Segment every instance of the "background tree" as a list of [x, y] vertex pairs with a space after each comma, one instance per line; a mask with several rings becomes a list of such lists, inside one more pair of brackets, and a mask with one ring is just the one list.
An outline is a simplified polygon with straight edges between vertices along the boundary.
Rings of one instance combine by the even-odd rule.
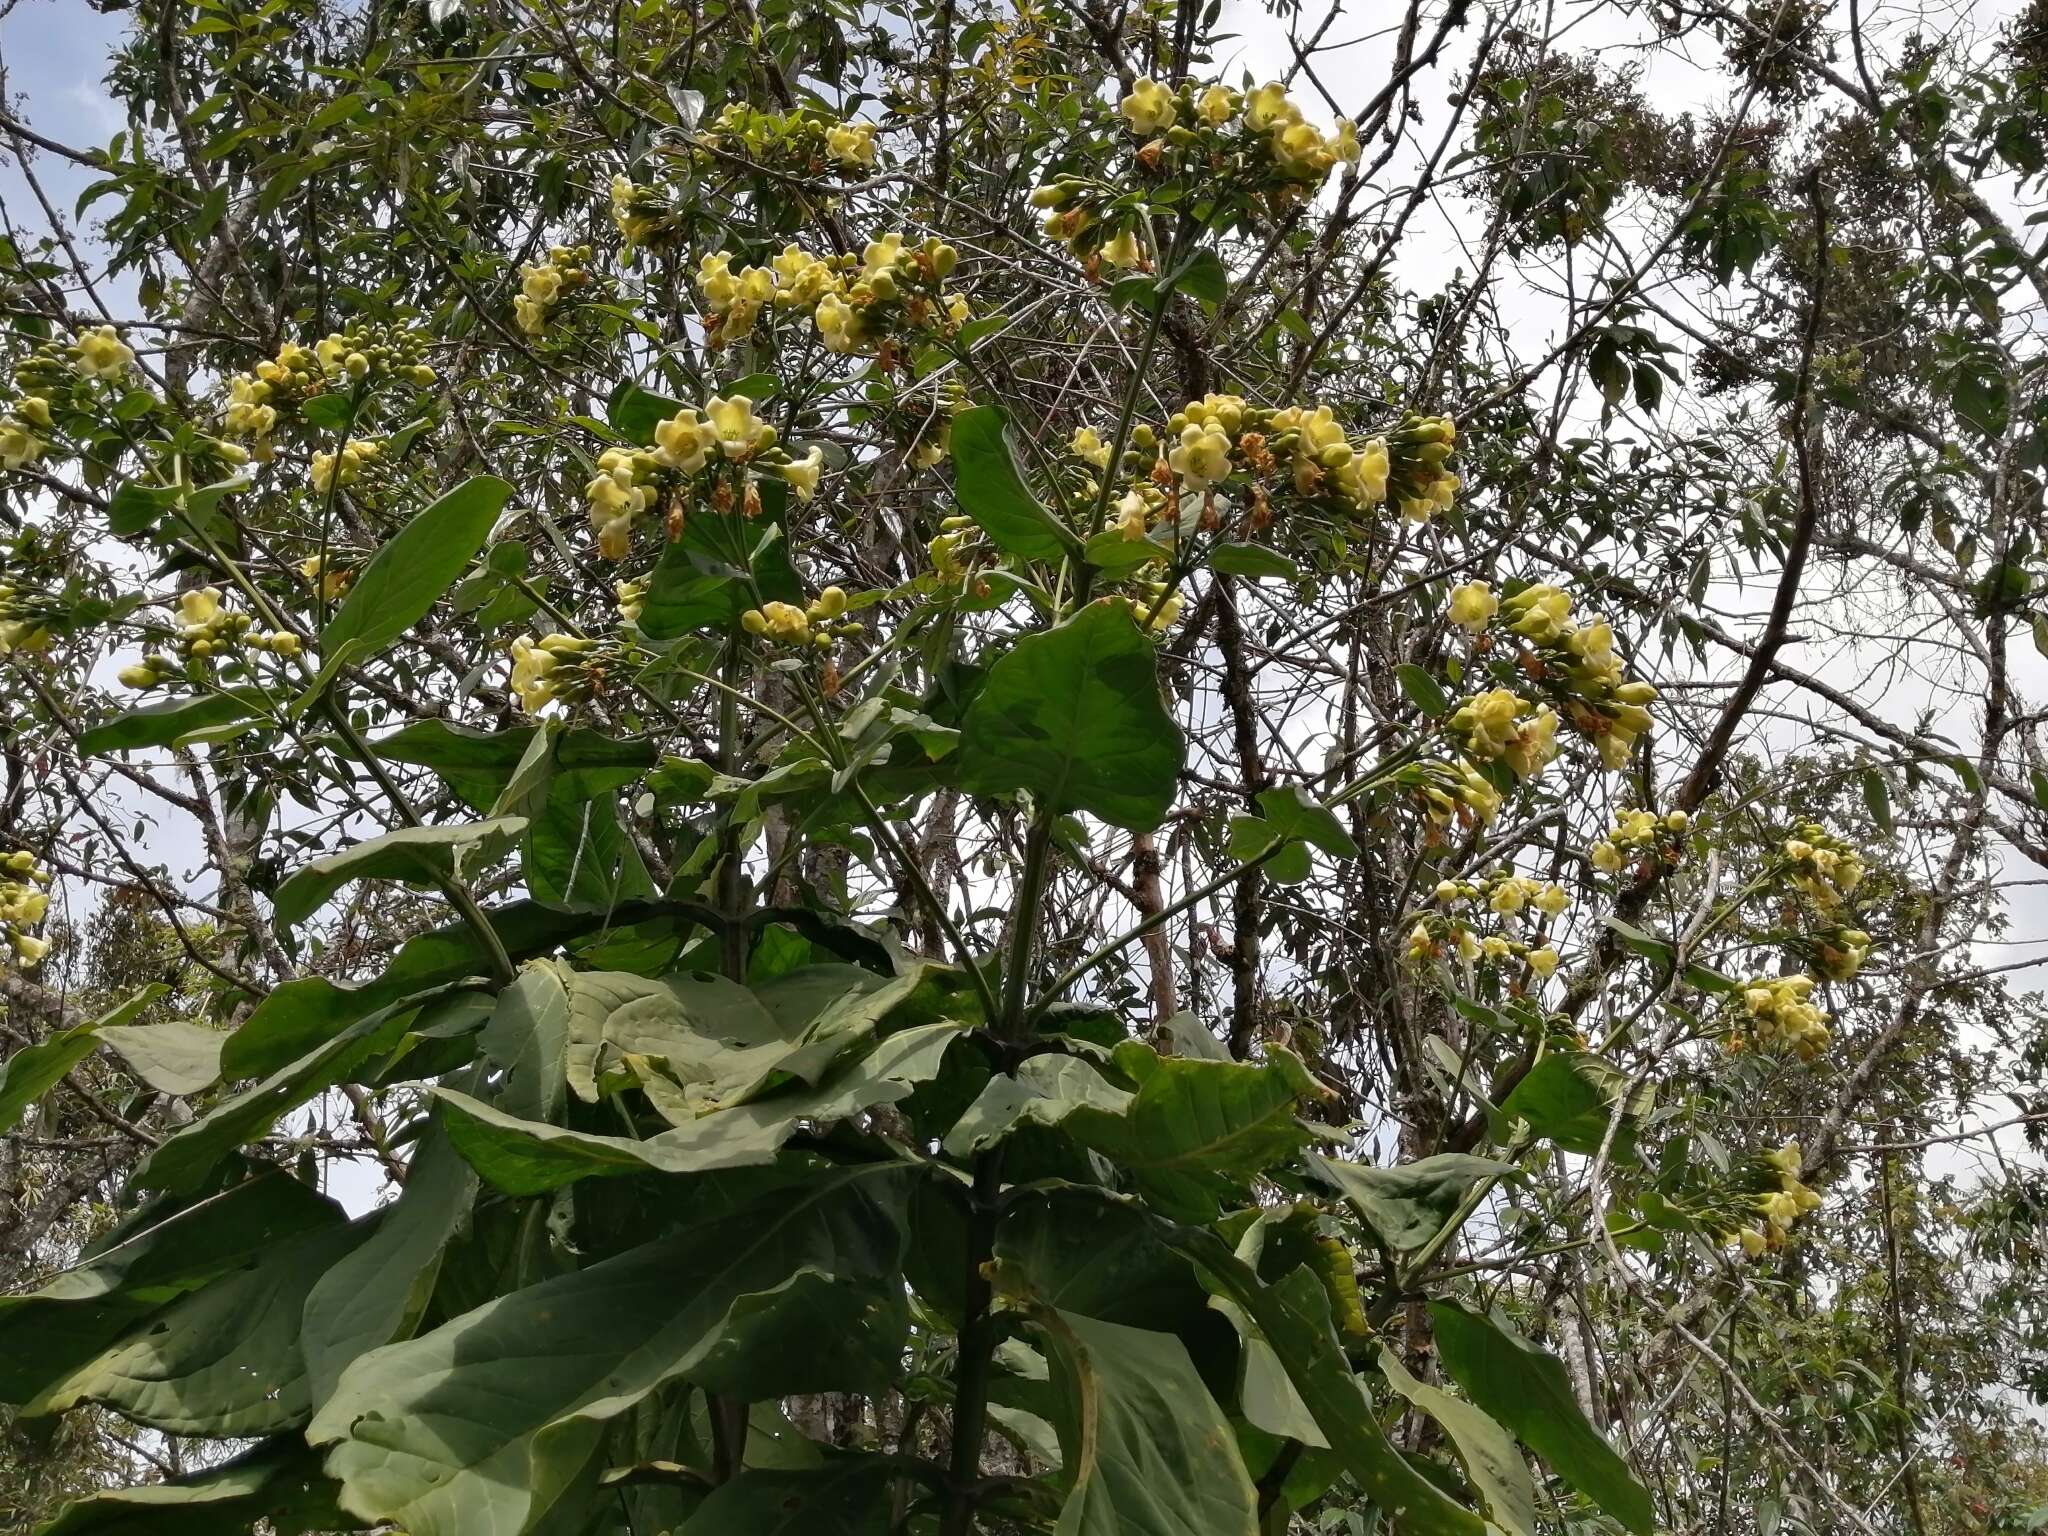
[[2048, 1519], [2039, 1239], [2042, 1018], [2025, 986], [2048, 794], [2040, 731], [2043, 260], [2029, 231], [2044, 169], [2040, 20], [1807, 5], [1410, 5], [1398, 18], [1145, 6], [138, 2], [119, 14], [106, 84], [128, 127], [93, 146], [9, 110], [0, 615], [3, 1230], [1, 1483], [20, 1529], [493, 1532], [998, 1531], [2024, 1531]]

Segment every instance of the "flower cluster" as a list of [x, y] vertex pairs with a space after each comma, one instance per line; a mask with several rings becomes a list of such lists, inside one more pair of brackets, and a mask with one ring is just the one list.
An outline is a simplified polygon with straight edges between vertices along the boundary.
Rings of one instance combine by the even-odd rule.
[[852, 173], [870, 170], [876, 165], [876, 125], [862, 121], [843, 121], [810, 109], [770, 113], [739, 102], [726, 107], [699, 139], [705, 150], [743, 157], [759, 165], [796, 175], [817, 176], [830, 169]]
[[1447, 762], [1426, 762], [1412, 765], [1401, 773], [1400, 780], [1414, 790], [1431, 824], [1440, 827], [1454, 822], [1486, 824], [1498, 813], [1504, 800], [1500, 789], [1487, 774], [1467, 758], [1460, 758]]
[[[1425, 914], [1410, 932], [1406, 955], [1414, 962], [1454, 953], [1463, 961], [1522, 959], [1539, 979], [1547, 979], [1561, 962], [1556, 949], [1548, 943], [1526, 943], [1519, 926], [1526, 912], [1552, 919], [1562, 914], [1570, 901], [1563, 887], [1502, 870], [1476, 879], [1439, 881], [1432, 895], [1444, 912]], [[1479, 935], [1467, 914], [1483, 910], [1502, 918], [1507, 932]]]
[[598, 640], [556, 632], [536, 642], [524, 634], [513, 641], [510, 651], [514, 663], [509, 685], [523, 710], [536, 714], [552, 701], [581, 698], [588, 692], [598, 670]]
[[1448, 730], [1467, 754], [1481, 761], [1504, 761], [1518, 779], [1527, 779], [1540, 772], [1556, 755], [1557, 716], [1548, 704], [1534, 704], [1508, 688], [1495, 688], [1466, 698], [1448, 720]]
[[1653, 811], [1633, 809], [1622, 813], [1605, 837], [1595, 842], [1588, 855], [1593, 867], [1603, 873], [1616, 873], [1623, 867], [1625, 852], [1653, 853], [1661, 844], [1668, 846], [1690, 828], [1690, 819], [1686, 812], [1675, 810], [1660, 818]]
[[860, 255], [820, 256], [792, 243], [766, 267], [750, 265], [734, 270], [732, 253], [720, 250], [702, 257], [696, 281], [704, 300], [708, 343], [715, 348], [749, 335], [763, 307], [807, 311], [825, 347], [840, 354], [881, 355], [891, 341], [917, 334], [955, 334], [971, 313], [963, 296], [943, 286], [958, 264], [958, 250], [935, 238], [910, 247], [901, 233], [889, 232], [868, 243]]
[[1837, 911], [1850, 899], [1865, 875], [1862, 858], [1852, 847], [1813, 822], [1797, 826], [1795, 833], [1782, 844], [1790, 882], [1824, 911]]
[[317, 451], [312, 455], [308, 481], [315, 493], [325, 496], [340, 486], [356, 483], [365, 465], [379, 458], [382, 446], [377, 439], [350, 439], [337, 451]]
[[0, 934], [4, 934], [18, 962], [25, 967], [35, 966], [49, 950], [48, 941], [26, 931], [42, 921], [48, 905], [47, 885], [52, 881], [49, 871], [38, 867], [32, 854], [25, 850], [18, 850], [0, 859]]
[[1606, 766], [1617, 770], [1626, 764], [1636, 740], [1653, 723], [1645, 706], [1658, 697], [1651, 683], [1627, 679], [1615, 652], [1612, 627], [1600, 617], [1581, 624], [1574, 616], [1571, 595], [1551, 584], [1532, 584], [1498, 600], [1483, 583], [1474, 582], [1453, 590], [1451, 620], [1474, 634], [1483, 650], [1492, 646], [1491, 628], [1498, 627], [1519, 643], [1517, 659], [1521, 676], [1547, 693], [1573, 727], [1595, 744]]
[[537, 338], [544, 334], [550, 317], [556, 306], [567, 293], [586, 284], [590, 276], [585, 264], [592, 258], [591, 246], [574, 247], [552, 246], [546, 261], [521, 266], [521, 291], [514, 299], [515, 320], [523, 334]]
[[[1340, 164], [1356, 164], [1361, 152], [1354, 123], [1340, 118], [1327, 133], [1311, 125], [1280, 84], [1272, 82], [1245, 95], [1221, 85], [1170, 87], [1150, 78], [1138, 80], [1116, 108], [1139, 143], [1133, 156], [1143, 177], [1154, 183], [1199, 183], [1205, 196], [1277, 213], [1304, 200]], [[1157, 253], [1150, 249], [1144, 210], [1133, 206], [1127, 182], [1066, 176], [1036, 189], [1030, 202], [1045, 213], [1044, 230], [1093, 265], [1150, 268]]]
[[836, 638], [859, 633], [864, 627], [856, 622], [841, 622], [848, 609], [848, 598], [843, 588], [828, 585], [806, 608], [780, 601], [768, 601], [759, 608], [745, 610], [741, 617], [742, 627], [749, 633], [785, 645], [828, 649]]
[[[1247, 491], [1250, 531], [1258, 532], [1272, 520], [1274, 492], [1284, 486], [1308, 504], [1341, 515], [1357, 515], [1394, 496], [1410, 517], [1423, 518], [1452, 503], [1459, 481], [1443, 469], [1456, 437], [1449, 417], [1412, 418], [1393, 434], [1354, 438], [1328, 405], [1263, 409], [1234, 394], [1212, 393], [1173, 414], [1161, 434], [1145, 423], [1134, 425], [1120, 470], [1127, 486], [1117, 501], [1119, 526], [1131, 537], [1142, 537], [1148, 522], [1173, 503], [1170, 490], [1204, 496], [1213, 511], [1216, 489], [1240, 481]], [[1095, 429], [1084, 427], [1074, 435], [1070, 452], [1097, 473], [1109, 470], [1109, 450]]]
[[185, 591], [179, 595], [174, 629], [168, 639], [183, 661], [154, 651], [117, 675], [123, 685], [137, 689], [151, 689], [184, 673], [191, 662], [204, 664], [233, 652], [239, 646], [286, 656], [299, 655], [303, 645], [298, 635], [284, 630], [274, 633], [254, 632], [250, 616], [225, 609], [219, 588], [209, 587]]
[[1819, 1207], [1822, 1199], [1798, 1177], [1803, 1155], [1797, 1140], [1763, 1156], [1764, 1177], [1775, 1185], [1755, 1195], [1750, 1205], [1760, 1218], [1723, 1234], [1724, 1241], [1737, 1241], [1751, 1259], [1782, 1248], [1794, 1222], [1801, 1215]]
[[315, 362], [328, 387], [337, 387], [345, 380], [361, 384], [395, 377], [421, 389], [431, 386], [437, 377], [432, 367], [422, 361], [426, 339], [424, 333], [404, 326], [360, 322], [343, 331], [331, 333], [314, 344], [312, 349]]
[[332, 567], [323, 555], [315, 554], [299, 562], [297, 568], [304, 581], [310, 586], [316, 586], [320, 597], [330, 602], [338, 598], [354, 578], [352, 572]]
[[[814, 446], [806, 459], [795, 460], [779, 445], [776, 429], [756, 415], [753, 402], [743, 395], [709, 398], [701, 411], [687, 406], [656, 426], [652, 449], [611, 448], [598, 458], [597, 473], [585, 486], [590, 518], [602, 554], [613, 560], [626, 556], [637, 520], [653, 507], [668, 502], [679, 519], [683, 492], [699, 480], [712, 480], [708, 500], [722, 511], [734, 506], [734, 481], [720, 466], [748, 466], [788, 483], [802, 501], [814, 496], [823, 467], [822, 450]], [[760, 512], [758, 491], [748, 482], [740, 493], [739, 504], [750, 516]], [[681, 532], [678, 520], [670, 536]]]
[[[1766, 1050], [1789, 1049], [1802, 1060], [1811, 1061], [1824, 1050], [1830, 1037], [1827, 1014], [1810, 1000], [1815, 981], [1804, 974], [1752, 980], [1740, 989], [1739, 1006], [1756, 1045]], [[1731, 1051], [1743, 1049], [1747, 1041], [1739, 1029], [1730, 1032], [1727, 1043]]]
[[41, 458], [48, 444], [40, 434], [51, 429], [53, 421], [49, 400], [43, 396], [26, 393], [16, 404], [12, 412], [0, 418], [0, 466], [13, 471], [30, 465]]
[[610, 189], [611, 208], [614, 220], [628, 246], [656, 244], [678, 230], [680, 222], [673, 204], [655, 189], [635, 182], [622, 174], [614, 176]]
[[54, 615], [47, 599], [38, 600], [22, 592], [12, 583], [0, 582], [0, 658], [15, 653], [35, 653], [47, 649], [54, 635], [47, 620]]

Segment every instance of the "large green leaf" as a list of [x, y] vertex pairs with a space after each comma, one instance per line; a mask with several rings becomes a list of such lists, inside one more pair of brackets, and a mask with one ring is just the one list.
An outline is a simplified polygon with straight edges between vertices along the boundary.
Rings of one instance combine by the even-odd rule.
[[0, 1401], [22, 1403], [96, 1355], [128, 1329], [167, 1303], [297, 1238], [346, 1224], [341, 1208], [295, 1178], [279, 1171], [266, 1171], [209, 1197], [185, 1206], [145, 1207], [144, 1217], [118, 1241], [30, 1293], [0, 1297]]
[[1056, 1125], [1075, 1112], [1090, 1107], [1109, 1114], [1122, 1114], [1133, 1096], [1106, 1081], [1096, 1067], [1078, 1057], [1049, 1053], [1026, 1058], [1013, 1072], [992, 1077], [946, 1135], [945, 1149], [955, 1157], [966, 1157], [995, 1144], [1021, 1125]]
[[222, 1031], [186, 1021], [172, 1021], [151, 1025], [102, 1025], [98, 1031], [101, 1042], [114, 1050], [140, 1080], [159, 1092], [183, 1097], [202, 1092], [220, 1080], [220, 1055], [227, 1035]]
[[367, 1058], [396, 1044], [405, 1031], [412, 1005], [403, 1001], [366, 1016], [250, 1088], [218, 1104], [152, 1149], [132, 1176], [137, 1187], [183, 1192], [196, 1188], [227, 1153], [263, 1135], [283, 1115], [345, 1079], [348, 1073]]
[[[1622, 1085], [1621, 1076], [1612, 1066], [1589, 1053], [1557, 1052], [1544, 1056], [1501, 1102], [1502, 1114], [1526, 1121], [1536, 1135], [1550, 1140], [1563, 1149], [1587, 1155], [1596, 1154], [1606, 1138]], [[1617, 1161], [1634, 1160], [1634, 1115], [1625, 1111], [1616, 1127], [1610, 1155]]]
[[681, 539], [667, 543], [649, 576], [637, 625], [648, 638], [667, 642], [702, 629], [725, 630], [756, 603], [755, 588], [762, 599], [802, 603], [805, 591], [790, 562], [783, 522], [788, 487], [777, 481], [756, 481], [764, 506], [760, 518], [699, 508], [689, 512]]
[[994, 1244], [994, 1257], [1023, 1280], [1033, 1297], [1069, 1312], [1167, 1333], [1194, 1326], [1208, 1303], [1185, 1258], [1161, 1242], [1152, 1222], [1138, 1209], [1088, 1192], [1056, 1188], [1021, 1192], [1005, 1210]]
[[[1327, 1448], [1329, 1443], [1276, 1352], [1244, 1309], [1226, 1295], [1212, 1296], [1211, 1305], [1229, 1319], [1240, 1338], [1239, 1403], [1244, 1419], [1257, 1429], [1283, 1440], [1294, 1439], [1309, 1448]], [[1236, 1248], [1237, 1257], [1256, 1273], [1265, 1259], [1265, 1250], [1276, 1219], [1285, 1219], [1281, 1212], [1261, 1210], [1248, 1225]], [[1304, 1266], [1297, 1266], [1282, 1285], [1290, 1287], [1305, 1283], [1297, 1277], [1312, 1273]], [[1327, 1306], [1317, 1305], [1318, 1315], [1327, 1315]]]
[[296, 1434], [272, 1439], [220, 1466], [156, 1484], [104, 1491], [69, 1502], [55, 1518], [39, 1528], [36, 1536], [225, 1536], [232, 1531], [247, 1531], [261, 1519], [273, 1536], [293, 1536], [344, 1529], [354, 1524], [335, 1504], [336, 1487], [320, 1470], [320, 1459]]
[[485, 867], [508, 850], [528, 825], [524, 817], [498, 817], [472, 823], [402, 828], [315, 860], [293, 874], [277, 888], [273, 904], [277, 923], [288, 928], [306, 920], [346, 884], [359, 879], [390, 879], [416, 883], [438, 884]]
[[1279, 1285], [1269, 1286], [1216, 1233], [1195, 1227], [1173, 1226], [1162, 1229], [1162, 1238], [1186, 1253], [1198, 1265], [1211, 1287], [1240, 1307], [1268, 1343], [1329, 1444], [1370, 1498], [1384, 1509], [1403, 1511], [1398, 1527], [1402, 1536], [1486, 1536], [1486, 1523], [1476, 1514], [1450, 1500], [1388, 1444], [1351, 1370], [1331, 1324], [1327, 1288], [1306, 1265], [1295, 1270]]
[[1465, 1154], [1445, 1153], [1395, 1167], [1380, 1167], [1328, 1158], [1316, 1158], [1313, 1163], [1338, 1187], [1384, 1244], [1397, 1251], [1410, 1251], [1426, 1245], [1451, 1217], [1476, 1180], [1514, 1173], [1513, 1165]]
[[1056, 1536], [1257, 1536], [1257, 1494], [1242, 1462], [1231, 1425], [1205, 1387], [1181, 1341], [1173, 1335], [1138, 1329], [1048, 1307], [1035, 1313], [1057, 1388], [1054, 1399], [1064, 1473], [1071, 1483], [1056, 1526]]
[[560, 1116], [567, 1094], [566, 1063], [570, 1026], [569, 996], [559, 966], [540, 961], [524, 968], [516, 981], [502, 991], [478, 1042], [487, 1058], [506, 1073], [498, 1095], [498, 1107], [509, 1115], [529, 1120], [552, 1121]]
[[169, 1433], [246, 1439], [304, 1424], [313, 1404], [300, 1342], [301, 1313], [313, 1284], [366, 1235], [362, 1224], [313, 1231], [268, 1249], [257, 1261], [176, 1298], [96, 1356], [45, 1387], [23, 1410], [31, 1414], [62, 1412], [82, 1402], [102, 1403], [132, 1420]]
[[803, 1123], [826, 1123], [906, 1097], [915, 1085], [938, 1075], [946, 1049], [961, 1035], [957, 1026], [941, 1023], [898, 1031], [818, 1086], [806, 1086], [707, 1113], [647, 1139], [580, 1132], [514, 1115], [451, 1089], [437, 1087], [450, 1137], [465, 1158], [495, 1187], [514, 1195], [540, 1194], [586, 1177], [649, 1172], [695, 1173], [766, 1164]]
[[1506, 1430], [1479, 1408], [1413, 1377], [1390, 1348], [1380, 1347], [1379, 1366], [1394, 1391], [1437, 1420], [1449, 1436], [1472, 1487], [1478, 1493], [1493, 1523], [1511, 1536], [1535, 1536], [1537, 1526], [1536, 1491], [1527, 1467]]
[[381, 547], [352, 583], [346, 598], [321, 632], [321, 651], [331, 654], [352, 641], [358, 661], [384, 650], [427, 614], [483, 546], [496, 519], [514, 491], [510, 483], [489, 475], [467, 480], [427, 506]]
[[845, 1454], [815, 1468], [745, 1471], [712, 1491], [676, 1536], [885, 1536], [890, 1529], [892, 1479], [900, 1474], [886, 1461], [872, 1455]]
[[191, 733], [248, 719], [261, 712], [266, 704], [261, 694], [252, 688], [172, 698], [140, 707], [84, 730], [79, 737], [79, 752], [87, 758], [135, 748], [168, 746]]
[[93, 1050], [102, 1029], [125, 1024], [168, 988], [153, 983], [105, 1014], [56, 1032], [43, 1041], [17, 1050], [0, 1069], [0, 1135], [15, 1129], [28, 1106], [48, 1091]]
[[1079, 540], [1036, 499], [1019, 472], [1006, 435], [1008, 417], [996, 406], [975, 406], [954, 416], [950, 440], [959, 505], [1002, 551], [1031, 559], [1056, 560], [1080, 549]]
[[1430, 1310], [1444, 1367], [1477, 1406], [1507, 1426], [1563, 1478], [1638, 1536], [1651, 1536], [1655, 1518], [1650, 1495], [1604, 1438], [1586, 1420], [1560, 1361], [1506, 1325], [1450, 1302], [1432, 1301]]
[[1300, 1101], [1326, 1095], [1293, 1054], [1276, 1045], [1262, 1065], [1161, 1056], [1140, 1042], [1128, 1041], [1114, 1049], [1113, 1062], [1140, 1086], [1125, 1112], [1111, 1115], [1090, 1106], [1067, 1118], [1065, 1129], [1080, 1142], [1123, 1166], [1162, 1212], [1187, 1219], [1208, 1220], [1239, 1196], [1247, 1178], [1288, 1159], [1318, 1137], [1295, 1113]]
[[447, 1243], [469, 1216], [477, 1180], [437, 1125], [422, 1139], [398, 1198], [378, 1213], [374, 1231], [316, 1282], [305, 1299], [300, 1347], [306, 1364], [312, 1406], [326, 1402], [343, 1370], [355, 1357], [409, 1334], [426, 1310]]
[[1122, 828], [1147, 832], [1159, 824], [1172, 804], [1185, 751], [1182, 734], [1165, 707], [1157, 679], [1154, 648], [1123, 603], [1096, 602], [1053, 629], [1026, 636], [990, 668], [986, 682], [964, 716], [959, 756], [961, 786], [987, 796], [1028, 789], [1040, 807], [1056, 812], [1085, 811]]
[[901, 1203], [914, 1172], [898, 1163], [825, 1170], [740, 1191], [676, 1233], [597, 1264], [500, 1297], [418, 1338], [374, 1351], [353, 1363], [307, 1433], [313, 1444], [331, 1446], [327, 1471], [344, 1485], [343, 1506], [366, 1520], [395, 1520], [413, 1536], [472, 1536], [479, 1531], [518, 1532], [550, 1505], [585, 1462], [609, 1423], [667, 1382], [682, 1379], [747, 1399], [823, 1390], [880, 1390], [894, 1376], [908, 1319], [899, 1267]]

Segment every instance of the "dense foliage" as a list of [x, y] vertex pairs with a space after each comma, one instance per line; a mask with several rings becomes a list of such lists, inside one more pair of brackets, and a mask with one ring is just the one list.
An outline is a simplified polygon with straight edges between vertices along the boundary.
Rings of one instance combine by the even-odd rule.
[[2048, 19], [1967, 25], [1800, 0], [1581, 8], [1411, 0], [1404, 13], [897, 0], [132, 0], [105, 78], [128, 126], [92, 146], [8, 114], [0, 426], [0, 1234], [0, 1494], [21, 1531], [541, 1533], [1184, 1533], [2017, 1532], [2047, 1526], [2044, 1028], [2026, 983], [2029, 868], [2047, 869], [2044, 264], [2031, 232], [2048, 153]]

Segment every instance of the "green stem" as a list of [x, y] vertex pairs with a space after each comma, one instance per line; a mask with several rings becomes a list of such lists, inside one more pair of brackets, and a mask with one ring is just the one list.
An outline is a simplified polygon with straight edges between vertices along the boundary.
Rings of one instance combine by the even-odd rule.
[[982, 1451], [986, 1437], [989, 1384], [1000, 1322], [993, 1310], [993, 1291], [985, 1267], [992, 1257], [997, 1222], [1001, 1148], [994, 1148], [977, 1155], [974, 1167], [965, 1286], [966, 1308], [958, 1343], [950, 1465], [950, 1491], [941, 1526], [941, 1536], [968, 1536], [972, 1532]]

